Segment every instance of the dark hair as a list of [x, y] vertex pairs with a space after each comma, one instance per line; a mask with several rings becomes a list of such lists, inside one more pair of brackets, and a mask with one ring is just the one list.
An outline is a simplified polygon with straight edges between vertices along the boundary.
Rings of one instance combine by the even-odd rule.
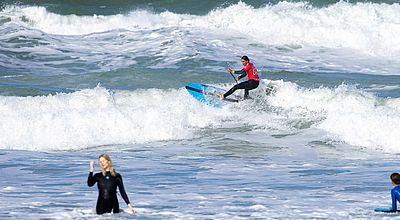
[[400, 185], [400, 174], [398, 173], [392, 173], [390, 177], [392, 182], [397, 185]]
[[249, 58], [246, 56], [242, 56], [241, 59], [242, 59], [249, 62]]

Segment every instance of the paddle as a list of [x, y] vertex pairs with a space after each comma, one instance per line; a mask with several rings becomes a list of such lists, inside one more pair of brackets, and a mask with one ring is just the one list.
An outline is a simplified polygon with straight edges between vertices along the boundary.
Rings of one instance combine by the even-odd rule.
[[231, 71], [229, 71], [230, 70], [232, 70], [232, 68], [230, 64], [230, 63], [227, 62], [228, 68], [228, 71], [230, 74], [233, 78], [235, 81], [237, 85], [238, 83], [238, 81]]
[[229, 72], [235, 81], [237, 85], [238, 83], [238, 82], [236, 78], [232, 73], [230, 70]]

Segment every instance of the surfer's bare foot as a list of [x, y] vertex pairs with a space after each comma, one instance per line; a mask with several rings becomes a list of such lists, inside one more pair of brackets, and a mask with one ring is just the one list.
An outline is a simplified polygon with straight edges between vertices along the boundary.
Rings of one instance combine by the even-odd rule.
[[221, 101], [222, 100], [224, 99], [224, 94], [218, 94], [218, 95]]

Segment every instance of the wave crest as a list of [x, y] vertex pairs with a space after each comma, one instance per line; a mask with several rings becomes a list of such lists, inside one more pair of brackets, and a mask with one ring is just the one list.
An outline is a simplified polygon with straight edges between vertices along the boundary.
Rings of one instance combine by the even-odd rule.
[[10, 17], [12, 21], [20, 23], [47, 33], [66, 35], [81, 35], [118, 29], [126, 29], [131, 31], [166, 28], [200, 29], [204, 32], [220, 32], [239, 35], [270, 45], [297, 45], [333, 48], [348, 48], [358, 50], [367, 54], [385, 56], [394, 56], [400, 54], [400, 41], [397, 37], [400, 33], [400, 19], [398, 15], [400, 11], [400, 4], [392, 4], [360, 3], [355, 4], [341, 2], [322, 8], [316, 8], [306, 3], [294, 3], [284, 2], [259, 8], [254, 8], [241, 2], [227, 7], [215, 9], [204, 16], [199, 16], [183, 14], [177, 14], [170, 12], [154, 13], [150, 11], [142, 10], [133, 11], [127, 14], [121, 14], [105, 16], [99, 15], [88, 16], [66, 15], [60, 15], [49, 12], [43, 7], [8, 7], [1, 12], [2, 16]]

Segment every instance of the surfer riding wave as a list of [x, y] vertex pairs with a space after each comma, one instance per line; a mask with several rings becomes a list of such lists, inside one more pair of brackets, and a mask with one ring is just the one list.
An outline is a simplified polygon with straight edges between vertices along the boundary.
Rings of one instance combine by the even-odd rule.
[[254, 65], [252, 64], [247, 56], [242, 56], [241, 61], [244, 66], [245, 67], [241, 70], [234, 70], [230, 69], [226, 70], [230, 73], [235, 74], [240, 74], [238, 78], [238, 80], [245, 77], [247, 74], [248, 80], [237, 84], [234, 86], [224, 94], [219, 94], [220, 99], [222, 100], [224, 99], [239, 89], [243, 89], [245, 90], [244, 95], [244, 99], [246, 99], [250, 98], [249, 95], [249, 91], [257, 88], [259, 84], [259, 76], [257, 71]]

